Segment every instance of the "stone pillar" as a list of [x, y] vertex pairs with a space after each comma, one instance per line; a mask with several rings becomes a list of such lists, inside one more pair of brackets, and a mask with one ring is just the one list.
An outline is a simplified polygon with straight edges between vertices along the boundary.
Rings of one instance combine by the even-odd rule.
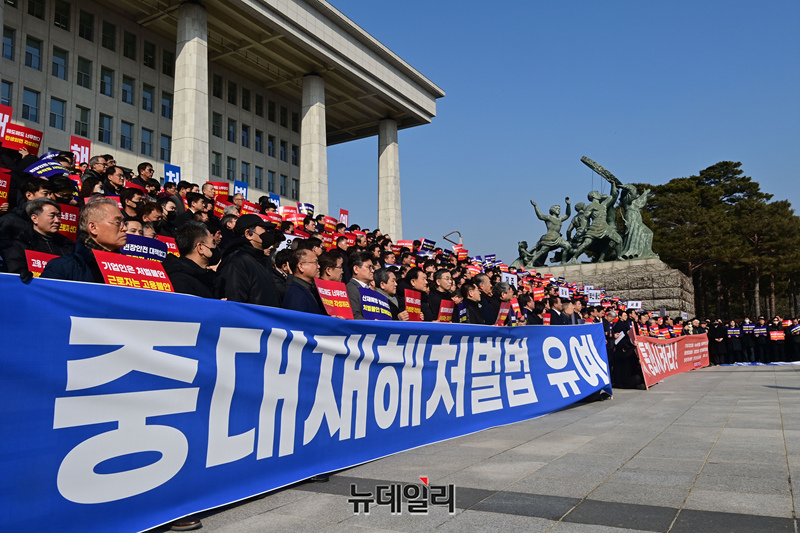
[[326, 129], [325, 92], [324, 80], [320, 75], [310, 74], [303, 77], [302, 100], [301, 143], [300, 152], [300, 184], [299, 197], [300, 201], [313, 204], [315, 208], [315, 214], [330, 214], [328, 210], [327, 148]]
[[192, 183], [201, 184], [209, 180], [210, 174], [209, 145], [209, 105], [208, 40], [207, 17], [206, 10], [201, 4], [193, 2], [184, 2], [178, 11], [174, 97], [174, 109], [172, 129], [172, 163], [181, 167], [181, 178]]
[[[4, 16], [4, 9], [5, 1], [0, 1], [0, 28], [3, 28]], [[2, 80], [2, 72], [0, 72], [0, 80]], [[19, 8], [22, 9], [22, 7]]]
[[392, 119], [382, 119], [379, 124], [379, 173], [378, 196], [378, 227], [382, 233], [387, 234], [396, 242], [402, 238], [402, 224], [399, 161], [398, 138], [397, 122]]

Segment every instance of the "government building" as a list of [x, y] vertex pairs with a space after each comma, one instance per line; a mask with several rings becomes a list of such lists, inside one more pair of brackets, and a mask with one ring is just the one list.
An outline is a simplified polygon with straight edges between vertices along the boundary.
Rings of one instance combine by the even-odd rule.
[[68, 149], [71, 134], [91, 139], [93, 155], [113, 153], [119, 165], [134, 171], [141, 161], [153, 162], [157, 176], [164, 176], [164, 163], [181, 166], [181, 179], [200, 184], [206, 181], [240, 180], [248, 183], [250, 201], [272, 192], [288, 202], [300, 201], [314, 204], [318, 213], [329, 214], [327, 146], [377, 135], [378, 169], [378, 227], [398, 240], [402, 235], [398, 141], [397, 130], [430, 123], [436, 112], [436, 102], [445, 92], [324, 0], [118, 0], [114, 1], [62, 0], [0, 0], [0, 20], [3, 26], [2, 67], [2, 103], [13, 108], [12, 122], [43, 131], [42, 149]]

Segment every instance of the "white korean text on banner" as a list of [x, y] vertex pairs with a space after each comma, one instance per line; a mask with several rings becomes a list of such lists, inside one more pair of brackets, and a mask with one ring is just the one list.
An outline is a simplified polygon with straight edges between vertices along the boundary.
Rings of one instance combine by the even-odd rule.
[[[498, 327], [453, 324], [353, 321], [176, 294], [37, 278], [24, 285], [16, 275], [0, 274], [0, 292], [12, 304], [0, 307], [4, 344], [0, 367], [0, 490], [2, 531], [21, 531], [56, 522], [60, 530], [85, 532], [141, 530], [309, 478], [419, 446], [542, 415], [564, 407], [602, 389], [610, 391], [602, 325]], [[48, 309], [48, 335], [43, 335], [35, 317], [44, 304]]]

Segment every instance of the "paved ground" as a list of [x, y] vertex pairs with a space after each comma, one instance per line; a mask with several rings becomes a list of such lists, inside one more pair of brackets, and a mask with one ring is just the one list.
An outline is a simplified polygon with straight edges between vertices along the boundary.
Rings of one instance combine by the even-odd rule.
[[[204, 531], [243, 533], [313, 531], [337, 532], [398, 531], [472, 532], [477, 531], [580, 533], [636, 531], [705, 532], [727, 531], [797, 532], [796, 508], [800, 505], [800, 485], [793, 493], [793, 485], [800, 480], [800, 366], [771, 366], [767, 367], [715, 367], [672, 377], [648, 391], [615, 391], [614, 400], [584, 404], [534, 420], [501, 427], [392, 456], [340, 472], [323, 484], [304, 483], [203, 516]], [[375, 485], [390, 482], [419, 483], [418, 477], [427, 475], [434, 484], [455, 483], [458, 508], [453, 516], [441, 507], [431, 508], [427, 516], [410, 515], [405, 506], [401, 515], [391, 515], [387, 507], [372, 507], [369, 516], [354, 516], [348, 499], [351, 482], [360, 490], [374, 490]]]

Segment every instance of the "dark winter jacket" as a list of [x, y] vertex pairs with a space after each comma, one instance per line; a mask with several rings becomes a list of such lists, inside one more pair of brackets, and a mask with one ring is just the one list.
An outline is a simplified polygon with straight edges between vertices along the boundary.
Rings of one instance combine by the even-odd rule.
[[253, 247], [248, 240], [243, 237], [238, 237], [225, 251], [223, 259], [218, 269], [217, 296], [232, 301], [275, 307], [281, 307], [281, 302], [270, 271], [271, 262], [264, 252]]
[[205, 298], [215, 298], [215, 283], [217, 275], [215, 271], [204, 268], [199, 265], [190, 259], [183, 257], [178, 257], [172, 254], [167, 254], [167, 258], [163, 262], [164, 269], [170, 280], [174, 289], [178, 293], [189, 294]]
[[74, 251], [74, 243], [68, 238], [60, 234], [56, 234], [50, 237], [46, 237], [36, 231], [31, 227], [21, 232], [8, 248], [2, 252], [4, 261], [5, 271], [13, 273], [21, 274], [28, 271], [28, 265], [25, 251], [28, 250], [60, 256], [67, 255]]

